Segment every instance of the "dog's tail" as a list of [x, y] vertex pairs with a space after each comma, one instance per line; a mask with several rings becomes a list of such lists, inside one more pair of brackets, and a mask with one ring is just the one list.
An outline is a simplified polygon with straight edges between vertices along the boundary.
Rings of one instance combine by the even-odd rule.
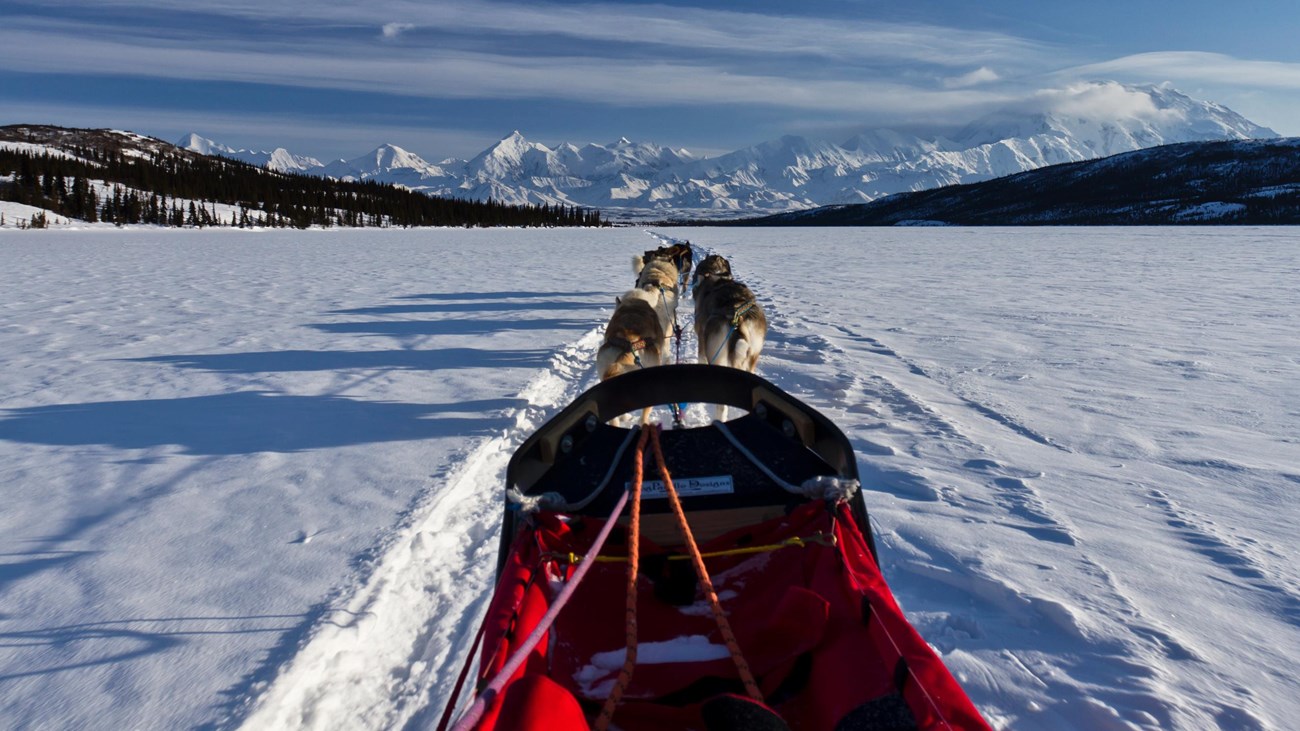
[[635, 275], [639, 275], [644, 268], [645, 264], [644, 257], [643, 255], [634, 255], [632, 261], [633, 270]]

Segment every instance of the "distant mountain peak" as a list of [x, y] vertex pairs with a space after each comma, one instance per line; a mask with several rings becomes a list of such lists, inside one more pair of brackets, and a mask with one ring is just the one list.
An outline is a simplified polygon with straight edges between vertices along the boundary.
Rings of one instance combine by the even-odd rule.
[[201, 136], [192, 132], [177, 142], [177, 146], [203, 155], [220, 155], [281, 172], [307, 172], [323, 167], [322, 163], [314, 158], [296, 155], [281, 147], [270, 151], [257, 151], [233, 148]]
[[196, 152], [200, 154], [209, 155], [223, 154], [233, 152], [234, 150], [226, 146], [201, 136], [196, 133], [191, 132], [176, 143], [179, 147]]
[[[386, 170], [407, 168], [411, 169], [422, 170], [434, 167], [419, 156], [391, 143], [386, 143], [379, 146], [364, 158], [373, 163], [374, 170]], [[363, 158], [357, 158], [352, 164], [360, 164]]]
[[841, 143], [792, 134], [710, 158], [622, 136], [610, 143], [563, 143], [550, 147], [530, 141], [517, 128], [469, 160], [446, 159], [435, 165], [394, 144], [383, 144], [367, 155], [323, 165], [280, 149], [268, 153], [233, 150], [193, 134], [181, 141], [183, 147], [230, 156], [281, 170], [293, 170], [342, 179], [376, 179], [437, 195], [515, 203], [557, 203], [656, 215], [665, 212], [743, 214], [803, 209], [828, 204], [865, 202], [895, 193], [985, 180], [1063, 162], [1081, 161], [1175, 142], [1277, 137], [1273, 131], [1254, 124], [1222, 105], [1194, 99], [1168, 85], [1126, 85], [1104, 79], [1044, 90], [1019, 103], [976, 119], [950, 138], [893, 129], [866, 129]]

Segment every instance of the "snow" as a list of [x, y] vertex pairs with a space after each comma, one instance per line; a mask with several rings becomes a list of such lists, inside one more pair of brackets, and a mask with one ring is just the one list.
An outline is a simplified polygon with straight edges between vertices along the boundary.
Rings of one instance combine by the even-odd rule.
[[0, 201], [0, 230], [7, 229], [16, 229], [29, 225], [33, 216], [45, 213], [47, 220], [47, 226], [52, 228], [63, 227], [80, 224], [81, 222], [59, 216], [45, 209], [10, 201]]
[[[708, 636], [690, 635], [659, 642], [638, 642], [636, 662], [640, 665], [699, 662], [706, 662], [728, 658], [730, 653], [726, 645], [712, 643]], [[627, 661], [627, 647], [594, 654], [590, 662], [575, 674], [574, 679], [587, 697], [596, 698], [609, 695], [619, 671]]]
[[[631, 278], [627, 257], [656, 245], [639, 229], [226, 231], [113, 229], [0, 232], [0, 686], [0, 728], [426, 729], [437, 720], [491, 591], [505, 462], [524, 437], [594, 381], [594, 353], [615, 296]], [[839, 423], [855, 446], [886, 576], [905, 611], [998, 728], [1286, 729], [1300, 712], [1300, 566], [1293, 495], [1300, 478], [1300, 310], [1294, 228], [671, 229], [658, 232], [726, 255], [766, 308], [772, 328], [759, 372]]]
[[45, 145], [30, 143], [5, 140], [0, 140], [0, 150], [6, 150], [38, 156], [47, 154], [53, 157], [74, 160], [81, 159], [76, 156], [68, 152]]
[[1239, 203], [1217, 202], [1209, 202], [1190, 207], [1181, 211], [1175, 216], [1178, 220], [1195, 221], [1209, 221], [1220, 220], [1229, 215], [1244, 212], [1248, 209], [1246, 205]]
[[257, 164], [343, 179], [385, 181], [432, 195], [518, 204], [562, 204], [603, 209], [608, 220], [657, 220], [665, 215], [722, 218], [805, 209], [820, 205], [867, 202], [890, 194], [981, 181], [1060, 163], [1082, 161], [1173, 142], [1278, 137], [1272, 132], [1215, 103], [1198, 101], [1167, 87], [1094, 82], [1046, 92], [1030, 106], [1004, 109], [972, 122], [952, 140], [942, 137], [927, 139], [886, 129], [868, 130], [838, 145], [828, 141], [790, 135], [711, 158], [699, 158], [684, 150], [620, 139], [607, 145], [562, 143], [552, 148], [528, 140], [518, 129], [468, 161], [449, 159], [435, 166], [402, 149], [386, 144], [368, 155], [324, 165], [307, 157], [283, 164], [267, 161], [270, 153], [237, 151], [191, 134], [177, 144], [197, 151], [216, 150]]

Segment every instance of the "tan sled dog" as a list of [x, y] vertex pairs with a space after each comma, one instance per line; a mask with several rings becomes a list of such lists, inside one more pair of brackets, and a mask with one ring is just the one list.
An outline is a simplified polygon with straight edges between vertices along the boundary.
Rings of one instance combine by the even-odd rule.
[[669, 261], [678, 269], [680, 276], [689, 277], [693, 263], [693, 251], [689, 240], [647, 251], [642, 255], [642, 260], [647, 262], [654, 259], [661, 259]]
[[[695, 301], [695, 329], [698, 345], [698, 359], [700, 363], [737, 368], [754, 373], [766, 337], [767, 321], [763, 310], [748, 287], [731, 278], [729, 263], [721, 257], [712, 254], [697, 268], [692, 295]], [[717, 419], [726, 420], [727, 410], [726, 405], [717, 405]]]
[[664, 258], [647, 258], [643, 256], [633, 256], [633, 269], [637, 276], [636, 287], [652, 295], [651, 303], [660, 317], [660, 322], [664, 332], [663, 353], [668, 353], [669, 339], [673, 336], [679, 299], [678, 270], [672, 262]]
[[[600, 380], [604, 381], [630, 371], [661, 365], [667, 358], [666, 340], [660, 318], [653, 303], [659, 294], [640, 289], [633, 289], [616, 299], [616, 308], [607, 326], [603, 343], [597, 351], [597, 370]], [[625, 426], [628, 421], [625, 414], [613, 420], [614, 425]], [[650, 408], [642, 411], [642, 424], [648, 421]]]

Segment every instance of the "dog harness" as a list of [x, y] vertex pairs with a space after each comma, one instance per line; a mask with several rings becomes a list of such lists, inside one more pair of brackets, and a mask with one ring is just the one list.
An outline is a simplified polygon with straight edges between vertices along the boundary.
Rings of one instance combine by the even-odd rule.
[[743, 316], [756, 305], [756, 300], [750, 300], [748, 303], [738, 308], [731, 320], [731, 326], [726, 336], [713, 356], [708, 362], [711, 366], [717, 360], [723, 350], [729, 342], [731, 337], [737, 330]]
[[623, 350], [632, 354], [636, 365], [643, 369], [645, 368], [640, 359], [639, 352], [645, 349], [646, 345], [645, 340], [630, 341], [625, 338], [615, 336], [607, 339], [606, 344], [616, 346]]

